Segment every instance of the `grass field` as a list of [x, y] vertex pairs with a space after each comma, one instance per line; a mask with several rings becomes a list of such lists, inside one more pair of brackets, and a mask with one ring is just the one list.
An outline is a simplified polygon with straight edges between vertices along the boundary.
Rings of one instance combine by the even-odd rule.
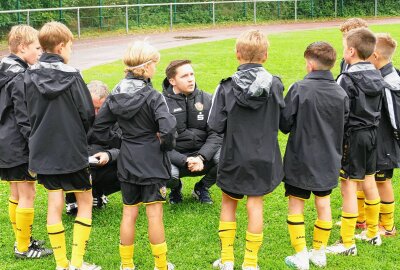
[[[164, 210], [167, 241], [169, 249], [168, 257], [180, 270], [194, 270], [211, 269], [211, 263], [219, 257], [219, 241], [217, 233], [221, 194], [220, 190], [215, 186], [210, 189], [215, 203], [211, 205], [200, 205], [192, 199], [190, 193], [197, 178], [184, 178], [184, 203], [180, 205], [173, 205], [166, 204]], [[200, 44], [161, 51], [161, 61], [158, 67], [158, 73], [152, 82], [158, 90], [165, 75], [163, 71], [171, 59], [192, 59], [199, 88], [212, 93], [221, 78], [229, 76], [235, 71], [237, 63], [234, 57], [234, 39], [216, 42]], [[313, 41], [322, 40], [330, 42], [337, 50], [339, 59], [342, 53], [340, 32], [336, 29], [276, 34], [269, 37], [270, 43], [269, 58], [265, 66], [270, 72], [281, 77], [287, 89], [290, 84], [305, 77], [305, 65], [302, 55], [306, 46]], [[281, 185], [271, 194], [265, 197], [264, 243], [259, 254], [259, 262], [261, 269], [286, 269], [283, 259], [293, 253], [290, 243], [286, 224], [287, 202]], [[121, 217], [121, 201], [120, 194], [110, 195], [110, 202], [105, 210], [95, 210], [94, 214], [92, 234], [88, 246], [86, 260], [100, 265], [106, 270], [119, 270], [119, 255], [118, 251], [119, 233], [119, 225]], [[381, 247], [376, 248], [362, 243], [358, 245], [359, 257], [328, 257], [328, 269], [399, 269], [400, 259], [398, 252], [400, 248], [399, 238], [385, 239]], [[0, 269], [14, 270], [31, 269], [37, 270], [46, 269], [54, 269], [55, 264], [52, 257], [38, 261], [15, 261], [12, 252], [13, 239], [7, 213], [8, 186], [4, 184], [0, 187], [0, 251]], [[134, 259], [138, 270], [153, 270], [153, 260], [147, 238], [147, 224], [145, 214], [142, 208], [137, 227]], [[85, 80], [101, 79], [112, 88], [124, 75], [121, 60], [114, 63], [99, 66], [83, 72]], [[35, 224], [32, 232], [36, 238], [47, 239], [45, 226], [47, 202], [45, 190], [39, 186], [36, 203]], [[238, 270], [243, 260], [246, 224], [245, 200], [239, 204], [237, 217], [238, 227], [235, 245], [235, 254]], [[312, 242], [312, 230], [316, 212], [313, 206], [313, 201], [306, 203], [306, 228], [308, 247]], [[375, 32], [389, 32], [400, 41], [400, 25], [372, 26]], [[336, 220], [340, 213], [341, 198], [339, 189], [335, 189], [332, 198], [333, 216]], [[64, 215], [64, 223], [67, 233], [68, 251], [72, 238], [72, 228], [73, 218]], [[332, 231], [330, 243], [336, 241], [339, 236], [339, 230], [336, 226]], [[400, 197], [400, 189], [398, 185], [399, 172], [395, 173], [396, 198]], [[280, 133], [279, 138], [283, 154], [287, 137]], [[400, 54], [398, 53], [394, 61], [400, 67]], [[396, 210], [396, 221], [398, 225], [400, 211]], [[333, 71], [338, 75], [338, 63]]]

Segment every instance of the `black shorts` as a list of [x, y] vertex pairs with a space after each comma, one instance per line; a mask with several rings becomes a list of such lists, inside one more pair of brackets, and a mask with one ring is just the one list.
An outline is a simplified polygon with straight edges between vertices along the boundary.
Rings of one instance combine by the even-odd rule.
[[160, 203], [165, 203], [167, 191], [166, 187], [166, 183], [157, 183], [149, 185], [139, 185], [127, 182], [121, 182], [121, 191], [124, 205], [129, 206], [136, 206], [142, 204]]
[[384, 182], [388, 180], [392, 179], [393, 175], [394, 169], [389, 169], [387, 170], [381, 170], [376, 172], [375, 177], [375, 181], [378, 182]]
[[312, 191], [299, 188], [285, 183], [285, 196], [291, 196], [296, 197], [300, 199], [304, 199], [305, 200], [310, 198], [311, 194], [311, 191], [315, 196], [320, 197], [324, 197], [330, 195], [332, 192], [332, 190], [320, 191]]
[[52, 191], [57, 191], [61, 190], [66, 193], [77, 192], [82, 192], [87, 191], [92, 189], [91, 179], [90, 175], [89, 168], [86, 168], [79, 171], [72, 173], [65, 174], [49, 175], [39, 174], [37, 175], [38, 183], [43, 185], [47, 190]]
[[10, 182], [17, 182], [32, 181], [36, 181], [36, 179], [33, 174], [32, 176], [30, 173], [28, 169], [28, 164], [26, 163], [24, 164], [9, 168], [0, 168], [0, 178], [3, 180]]
[[222, 192], [228, 196], [232, 199], [235, 200], [239, 200], [243, 199], [245, 195], [239, 194], [234, 193], [226, 191], [222, 189]]
[[363, 180], [366, 175], [374, 175], [376, 171], [377, 153], [376, 143], [377, 139], [377, 128], [370, 128], [368, 129], [364, 129], [351, 132], [350, 136], [346, 137], [344, 141], [343, 146], [342, 167], [340, 173], [340, 178], [344, 179], [357, 180]]

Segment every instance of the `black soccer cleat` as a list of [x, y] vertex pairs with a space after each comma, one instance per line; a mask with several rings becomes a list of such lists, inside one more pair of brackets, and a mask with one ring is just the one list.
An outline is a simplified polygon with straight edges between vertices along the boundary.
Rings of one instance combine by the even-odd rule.
[[213, 202], [210, 196], [208, 189], [202, 185], [198, 183], [196, 183], [194, 189], [192, 193], [193, 197], [199, 201], [199, 202], [207, 204], [212, 204]]
[[41, 247], [31, 244], [26, 252], [20, 252], [16, 247], [14, 250], [14, 254], [16, 258], [25, 259], [37, 259], [45, 257], [50, 255], [54, 252], [50, 249], [45, 248]]

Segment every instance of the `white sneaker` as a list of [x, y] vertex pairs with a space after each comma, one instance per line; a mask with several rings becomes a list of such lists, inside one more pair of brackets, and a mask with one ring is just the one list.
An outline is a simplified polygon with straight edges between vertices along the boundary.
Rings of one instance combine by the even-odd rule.
[[318, 267], [324, 267], [327, 265], [327, 261], [326, 256], [325, 249], [323, 246], [318, 250], [311, 249], [309, 252], [309, 259], [311, 263]]
[[120, 270], [135, 270], [135, 265], [133, 268], [127, 267], [122, 267], [122, 263], [120, 266]]
[[101, 267], [94, 264], [90, 264], [85, 262], [83, 262], [81, 268], [77, 268], [73, 266], [70, 265], [69, 270], [99, 270], [103, 269]]
[[259, 266], [257, 265], [256, 267], [250, 266], [246, 266], [242, 265], [242, 270], [260, 270]]
[[287, 266], [293, 269], [302, 270], [309, 270], [309, 256], [306, 246], [303, 250], [295, 254], [296, 255], [289, 256], [285, 258], [285, 262]]
[[357, 248], [355, 244], [347, 248], [344, 245], [341, 241], [339, 241], [337, 242], [331, 246], [328, 246], [326, 249], [326, 253], [329, 254], [341, 255], [350, 256], [356, 256], [357, 254]]
[[367, 235], [367, 230], [363, 230], [360, 234], [355, 235], [355, 237], [356, 239], [364, 241], [372, 245], [376, 246], [380, 246], [382, 243], [382, 239], [381, 239], [379, 231], [377, 232], [376, 236], [372, 237], [373, 238], [368, 238]]
[[[172, 263], [168, 262], [167, 265], [167, 269], [170, 270], [174, 270], [175, 268], [175, 267]], [[154, 270], [158, 270], [158, 268], [156, 267], [154, 267]]]
[[217, 259], [219, 260], [214, 261], [213, 265], [212, 265], [214, 269], [227, 270], [234, 270], [234, 263], [232, 262], [226, 262], [222, 264], [222, 263], [221, 259]]

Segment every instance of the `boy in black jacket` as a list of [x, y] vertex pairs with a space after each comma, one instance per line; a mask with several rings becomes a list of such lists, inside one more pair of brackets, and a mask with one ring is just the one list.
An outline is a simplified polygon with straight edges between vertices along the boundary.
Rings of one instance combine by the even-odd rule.
[[174, 270], [174, 265], [167, 262], [167, 247], [164, 230], [163, 219], [163, 205], [166, 195], [166, 183], [170, 178], [170, 162], [166, 151], [172, 150], [175, 144], [176, 120], [169, 112], [164, 97], [152, 87], [150, 80], [154, 75], [156, 66], [160, 58], [159, 52], [152, 46], [146, 42], [136, 41], [127, 51], [124, 58], [126, 77], [114, 89], [100, 110], [93, 126], [93, 137], [102, 142], [109, 141], [112, 136], [110, 131], [114, 124], [118, 123], [122, 131], [122, 140], [119, 157], [117, 161], [118, 167], [118, 176], [121, 183], [121, 191], [124, 205], [120, 231], [120, 242], [121, 270], [134, 270], [133, 256], [134, 250], [135, 225], [141, 203], [145, 205], [148, 219], [148, 234], [155, 263], [155, 270]]
[[398, 133], [398, 122], [394, 121], [399, 119], [397, 113], [400, 109], [398, 101], [400, 88], [400, 77], [394, 68], [391, 61], [397, 46], [397, 42], [388, 34], [384, 33], [376, 34], [377, 42], [374, 52], [369, 59], [381, 73], [388, 85], [384, 92], [384, 100], [382, 106], [380, 123], [378, 128], [377, 157], [377, 172], [375, 176], [381, 201], [380, 210], [380, 233], [384, 236], [396, 236], [396, 230], [394, 222], [395, 202], [394, 193], [391, 179], [393, 175], [393, 168], [400, 168], [400, 151]]
[[380, 200], [374, 177], [376, 170], [376, 158], [377, 128], [379, 123], [383, 92], [385, 83], [379, 71], [370, 63], [366, 61], [374, 51], [376, 39], [373, 33], [365, 28], [351, 30], [347, 35], [344, 44], [344, 59], [350, 66], [347, 71], [338, 78], [338, 83], [346, 92], [350, 100], [350, 108], [349, 119], [345, 129], [345, 134], [343, 148], [342, 167], [340, 173], [343, 202], [340, 233], [342, 241], [326, 249], [328, 253], [356, 256], [357, 252], [354, 236], [358, 214], [357, 197], [357, 183], [361, 182], [366, 197], [365, 204], [366, 221], [368, 232], [358, 238], [378, 247], [382, 242], [378, 230], [379, 208]]
[[[314, 264], [320, 267], [326, 267], [326, 260], [325, 249], [329, 239], [332, 223], [330, 201], [330, 194], [337, 185], [337, 180], [339, 175], [344, 128], [349, 108], [349, 100], [345, 91], [336, 83], [330, 70], [334, 66], [336, 59], [336, 53], [333, 47], [325, 42], [316, 42], [309, 45], [304, 53], [308, 75], [303, 80], [293, 84], [285, 98], [286, 107], [281, 112], [280, 128], [283, 133], [290, 133], [284, 158], [285, 188], [285, 196], [289, 196], [289, 212], [287, 220], [291, 243], [297, 254], [285, 258], [286, 264], [295, 269], [309, 269], [309, 260]], [[318, 217], [314, 225], [314, 231], [313, 248], [309, 254], [306, 246], [304, 218], [304, 210], [305, 200], [310, 199], [311, 191], [315, 196], [315, 201]], [[310, 153], [322, 153], [319, 155], [310, 155]]]
[[248, 222], [246, 236], [246, 249], [242, 269], [249, 270], [259, 269], [257, 264], [258, 258], [258, 252], [263, 240], [263, 196], [273, 191], [279, 184], [283, 177], [281, 156], [277, 138], [279, 126], [280, 110], [284, 107], [283, 94], [283, 86], [279, 78], [275, 77], [265, 70], [262, 65], [267, 59], [268, 42], [264, 34], [256, 30], [251, 30], [241, 34], [236, 43], [236, 56], [240, 64], [236, 73], [230, 78], [222, 80], [215, 93], [208, 121], [210, 128], [220, 134], [225, 133], [223, 141], [217, 179], [217, 184], [222, 190], [222, 206], [219, 227], [219, 235], [221, 242], [221, 258], [212, 263], [214, 268], [228, 270], [234, 270], [234, 256], [233, 247], [236, 230], [236, 219], [235, 215], [238, 201], [247, 195], [247, 202]]
[[23, 79], [25, 70], [31, 65], [37, 62], [41, 49], [38, 38], [38, 31], [27, 25], [13, 26], [8, 36], [8, 43], [11, 54], [3, 59], [0, 64], [0, 178], [10, 183], [9, 216], [15, 235], [16, 243], [14, 251], [17, 258], [39, 258], [51, 254], [51, 250], [43, 249], [38, 246], [44, 242], [31, 241], [31, 229], [34, 218], [35, 178], [30, 175], [28, 171], [28, 161], [29, 157], [28, 142], [30, 131], [30, 126], [26, 109], [24, 88], [25, 88]]
[[[48, 191], [48, 204], [47, 229], [58, 269], [84, 269], [97, 270], [101, 267], [84, 263], [83, 258], [91, 229], [92, 201], [91, 184], [88, 166], [88, 155], [86, 134], [94, 118], [94, 110], [89, 92], [78, 70], [67, 65], [70, 57], [73, 36], [70, 30], [63, 24], [56, 22], [45, 23], [39, 32], [39, 40], [44, 52], [36, 65], [32, 66], [26, 73], [25, 77], [26, 89], [26, 99], [31, 129], [29, 140], [29, 167], [32, 172], [37, 174], [38, 180]], [[67, 259], [64, 227], [61, 219], [64, 202], [64, 192], [74, 192], [78, 202], [79, 208], [74, 226], [72, 254], [70, 265]]]

